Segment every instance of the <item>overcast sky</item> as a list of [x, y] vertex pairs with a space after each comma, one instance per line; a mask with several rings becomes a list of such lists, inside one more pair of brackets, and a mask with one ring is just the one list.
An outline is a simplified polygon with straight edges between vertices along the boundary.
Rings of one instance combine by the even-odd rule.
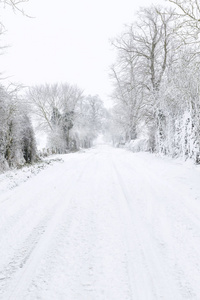
[[114, 61], [114, 53], [112, 52], [109, 40], [122, 32], [124, 24], [130, 23], [134, 21], [136, 12], [140, 6], [148, 6], [154, 3], [166, 4], [164, 0], [84, 0], [30, 0], [24, 7], [25, 11], [35, 18], [27, 18], [19, 14], [13, 14], [13, 12], [7, 9], [2, 11], [1, 16], [7, 30], [6, 34], [2, 36], [1, 43], [5, 43], [12, 46], [6, 50], [6, 54], [0, 57], [1, 70], [5, 71], [4, 76], [11, 76], [9, 80], [16, 82], [21, 82], [26, 85], [32, 85], [41, 83], [66, 82], [73, 84], [77, 84], [80, 88], [84, 89], [86, 94], [99, 94], [103, 101], [107, 101], [109, 92], [111, 94], [111, 83], [108, 75], [109, 71], [109, 67]]

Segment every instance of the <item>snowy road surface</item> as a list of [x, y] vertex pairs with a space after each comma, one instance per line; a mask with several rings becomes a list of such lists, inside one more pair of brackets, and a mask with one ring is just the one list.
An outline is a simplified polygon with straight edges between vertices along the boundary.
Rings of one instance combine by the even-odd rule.
[[191, 299], [200, 299], [200, 170], [198, 166], [194, 166], [176, 161], [158, 158], [148, 153], [132, 153], [122, 149], [115, 149], [103, 145], [86, 151], [62, 156], [65, 163], [57, 163], [11, 190], [0, 194], [0, 300], [4, 299], [81, 300], [148, 300], [161, 299], [168, 300]]

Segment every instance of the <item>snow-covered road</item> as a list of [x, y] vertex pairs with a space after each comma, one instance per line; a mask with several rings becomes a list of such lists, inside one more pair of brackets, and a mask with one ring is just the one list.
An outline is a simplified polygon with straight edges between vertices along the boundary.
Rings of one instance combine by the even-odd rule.
[[64, 163], [56, 163], [13, 189], [0, 195], [0, 299], [23, 300], [47, 299], [58, 300], [148, 300], [161, 299], [168, 300], [191, 299], [200, 299], [200, 167], [171, 160], [158, 158], [148, 153], [135, 153], [102, 145], [86, 151], [62, 156]]

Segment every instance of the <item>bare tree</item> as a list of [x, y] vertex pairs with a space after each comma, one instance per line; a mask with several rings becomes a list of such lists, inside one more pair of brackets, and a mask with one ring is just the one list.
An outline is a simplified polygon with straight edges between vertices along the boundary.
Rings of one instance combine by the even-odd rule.
[[123, 140], [128, 141], [137, 137], [137, 124], [139, 123], [141, 116], [141, 112], [144, 106], [143, 99], [143, 95], [140, 83], [136, 80], [136, 71], [133, 66], [130, 62], [126, 67], [124, 72], [119, 65], [112, 66], [111, 69], [112, 72], [111, 77], [114, 82], [114, 91], [112, 97], [115, 103], [115, 121], [116, 125], [120, 126], [124, 129], [122, 131], [124, 134]]
[[37, 128], [43, 130], [48, 133], [50, 143], [54, 149], [54, 143], [57, 150], [58, 148], [60, 153], [66, 150], [64, 149], [70, 148], [70, 132], [74, 125], [75, 121], [77, 117], [76, 112], [76, 108], [78, 104], [81, 100], [83, 91], [76, 86], [67, 83], [63, 84], [48, 84], [30, 87], [26, 97], [27, 97], [27, 101], [31, 104], [36, 121], [38, 125]]
[[166, 69], [170, 67], [176, 58], [177, 49], [180, 42], [177, 38], [175, 31], [177, 17], [174, 13], [174, 10], [155, 6], [146, 8], [141, 8], [138, 13], [138, 21], [126, 27], [125, 31], [121, 36], [114, 40], [113, 44], [118, 53], [118, 60], [114, 68], [112, 68], [113, 77], [115, 80], [115, 92], [113, 96], [120, 99], [125, 111], [127, 106], [127, 112], [125, 120], [130, 119], [129, 124], [132, 137], [134, 128], [142, 117], [146, 122], [155, 124], [151, 128], [155, 127], [158, 122], [160, 129], [159, 137], [162, 137], [162, 122], [164, 118], [163, 112], [161, 111], [159, 94], [162, 81], [165, 75]]
[[2, 3], [6, 6], [7, 5], [11, 7], [14, 11], [18, 11], [22, 13], [22, 14], [27, 16], [27, 15], [24, 11], [22, 7], [20, 6], [21, 4], [29, 2], [29, 0], [0, 0], [0, 3]]
[[199, 0], [167, 0], [170, 2], [176, 5], [180, 10], [182, 16], [186, 16], [188, 17], [196, 23], [198, 27], [200, 20], [200, 5]]
[[[174, 10], [170, 9], [163, 9], [159, 7], [152, 6], [148, 8], [142, 8], [138, 13], [138, 17], [139, 21], [127, 27], [125, 33], [114, 41], [113, 44], [120, 52], [120, 60], [122, 57], [127, 64], [132, 61], [136, 62], [136, 66], [140, 66], [141, 74], [145, 74], [148, 78], [148, 85], [146, 85], [147, 89], [156, 91], [158, 90], [165, 70], [169, 61], [170, 50], [172, 46], [172, 41], [174, 33], [174, 25], [175, 19], [174, 14]], [[141, 82], [145, 79], [141, 76]]]
[[[167, 0], [172, 4], [176, 5], [177, 11], [176, 9], [176, 14], [179, 18], [179, 26], [177, 32], [182, 38], [185, 44], [194, 44], [198, 43], [199, 44], [200, 24], [200, 5], [199, 0]], [[198, 48], [200, 46], [198, 45], [197, 45]]]

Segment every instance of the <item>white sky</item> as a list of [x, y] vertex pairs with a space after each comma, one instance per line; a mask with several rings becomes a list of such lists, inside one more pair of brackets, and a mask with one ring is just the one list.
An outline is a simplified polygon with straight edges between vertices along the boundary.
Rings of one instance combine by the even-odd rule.
[[165, 0], [141, 0], [137, 1], [131, 0], [42, 0], [31, 0], [23, 6], [26, 12], [35, 18], [26, 18], [19, 14], [15, 14], [8, 9], [2, 11], [1, 18], [8, 32], [1, 38], [1, 44], [5, 43], [12, 46], [6, 50], [6, 54], [0, 57], [1, 71], [6, 71], [3, 76], [12, 76], [8, 79], [14, 82], [21, 82], [26, 85], [32, 85], [41, 83], [68, 82], [72, 84], [76, 84], [81, 88], [85, 90], [85, 94], [99, 94], [102, 100], [108, 101], [108, 96], [112, 89], [108, 74], [110, 65], [114, 62], [114, 53], [112, 52], [109, 40], [122, 32], [124, 24], [131, 23], [135, 17], [135, 13], [140, 6], [147, 6], [153, 3], [165, 4]]

